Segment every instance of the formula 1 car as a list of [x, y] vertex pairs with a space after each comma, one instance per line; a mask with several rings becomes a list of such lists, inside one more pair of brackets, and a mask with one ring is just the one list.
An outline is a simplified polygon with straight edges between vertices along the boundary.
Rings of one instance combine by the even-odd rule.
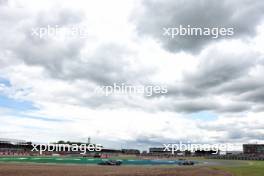
[[192, 161], [184, 160], [180, 162], [179, 161], [179, 165], [194, 165], [194, 162]]
[[115, 160], [104, 160], [101, 162], [97, 164], [100, 165], [108, 165], [115, 166], [119, 166], [123, 163], [121, 161]]

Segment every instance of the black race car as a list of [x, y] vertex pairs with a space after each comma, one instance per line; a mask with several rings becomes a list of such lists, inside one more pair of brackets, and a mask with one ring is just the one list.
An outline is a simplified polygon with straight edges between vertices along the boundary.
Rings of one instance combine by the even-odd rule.
[[122, 162], [118, 160], [104, 160], [101, 162], [97, 164], [100, 165], [105, 165], [118, 166], [122, 164]]
[[196, 164], [192, 161], [184, 160], [178, 163], [180, 165], [192, 165]]

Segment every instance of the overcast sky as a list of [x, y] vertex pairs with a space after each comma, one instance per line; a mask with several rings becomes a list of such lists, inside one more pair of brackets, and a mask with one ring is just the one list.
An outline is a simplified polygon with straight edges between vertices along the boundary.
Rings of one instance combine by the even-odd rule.
[[[185, 141], [211, 143], [229, 142], [238, 143], [247, 143], [264, 142], [264, 8], [264, 0], [189, 0], [185, 1], [179, 0], [85, 0], [66, 1], [60, 0], [0, 0], [0, 138], [24, 139], [39, 142], [53, 142], [59, 140], [85, 141], [89, 135], [93, 142], [101, 143], [107, 147], [133, 147], [144, 148], [165, 143], [174, 143], [178, 141]], [[163, 35], [163, 28], [174, 27], [181, 25], [188, 25], [204, 27], [234, 27], [234, 36], [215, 38], [210, 37], [183, 37], [169, 39]], [[135, 85], [151, 85], [166, 86], [169, 93], [148, 97], [137, 94], [122, 95], [116, 94], [108, 96], [95, 93], [94, 89], [99, 86], [114, 84], [112, 83]], [[61, 38], [56, 36], [40, 37], [32, 35], [32, 29], [49, 26], [47, 25], [68, 28], [72, 26], [83, 26], [88, 34], [84, 37]]]

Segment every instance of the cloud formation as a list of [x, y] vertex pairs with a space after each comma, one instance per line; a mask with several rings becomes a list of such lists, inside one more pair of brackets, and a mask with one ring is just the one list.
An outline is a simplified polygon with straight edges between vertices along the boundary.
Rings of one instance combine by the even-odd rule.
[[182, 25], [186, 28], [189, 24], [191, 27], [210, 28], [234, 28], [234, 36], [225, 38], [226, 39], [231, 39], [246, 38], [254, 36], [256, 33], [256, 27], [263, 18], [263, 11], [264, 3], [258, 0], [249, 1], [247, 0], [238, 1], [238, 0], [233, 1], [223, 0], [225, 1], [209, 0], [189, 0], [185, 1], [179, 0], [164, 0], [166, 1], [158, 0], [153, 1], [149, 0], [144, 0], [142, 4], [143, 7], [136, 10], [135, 15], [138, 17], [133, 21], [135, 21], [139, 35], [144, 36], [144, 35], [152, 37], [159, 41], [165, 49], [171, 52], [177, 52], [181, 51], [194, 53], [198, 53], [209, 44], [218, 41], [223, 38], [215, 39], [210, 36], [176, 36], [174, 39], [163, 36], [163, 28], [173, 28]]
[[[27, 110], [4, 106], [0, 106], [1, 125], [1, 133], [4, 137], [19, 138], [28, 138], [36, 141], [40, 138], [46, 141], [52, 141], [62, 139], [86, 139], [87, 135], [91, 136], [100, 140], [108, 139], [113, 142], [121, 141], [132, 146], [143, 146], [182, 140], [213, 142], [246, 142], [263, 141], [263, 125], [264, 60], [262, 12], [263, 5], [262, 1], [209, 1], [205, 0], [191, 1], [155, 1], [143, 0], [135, 12], [131, 7], [131, 3], [116, 0], [108, 4], [106, 9], [100, 5], [106, 1], [79, 1], [70, 5], [66, 3], [61, 8], [52, 1], [41, 1], [43, 7], [33, 3], [26, 3], [22, 0], [11, 0], [7, 3], [0, 2], [0, 75], [9, 85], [0, 83], [0, 99], [7, 105], [9, 101], [25, 107], [24, 101], [29, 104]], [[236, 34], [231, 38], [221, 38], [216, 40], [211, 38], [178, 38], [168, 40], [162, 36], [162, 28], [180, 24], [187, 24], [212, 27], [217, 26], [234, 27]], [[93, 92], [98, 86], [107, 85], [113, 85], [123, 83], [131, 85], [156, 85], [167, 86], [169, 93], [150, 97], [138, 94], [105, 96]], [[78, 38], [60, 39], [53, 36], [41, 38], [32, 35], [32, 28], [54, 26], [69, 27], [73, 25], [87, 25], [88, 33], [87, 38]], [[30, 136], [32, 131], [36, 134]], [[53, 134], [55, 128], [57, 133]]]

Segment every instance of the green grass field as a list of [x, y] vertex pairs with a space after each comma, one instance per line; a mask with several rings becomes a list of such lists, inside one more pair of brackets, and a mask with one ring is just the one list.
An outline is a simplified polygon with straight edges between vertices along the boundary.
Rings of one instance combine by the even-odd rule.
[[223, 170], [233, 174], [235, 176], [264, 176], [264, 161], [244, 161], [242, 165], [238, 166], [232, 166], [234, 165], [228, 166], [214, 166], [211, 168], [218, 170]]

